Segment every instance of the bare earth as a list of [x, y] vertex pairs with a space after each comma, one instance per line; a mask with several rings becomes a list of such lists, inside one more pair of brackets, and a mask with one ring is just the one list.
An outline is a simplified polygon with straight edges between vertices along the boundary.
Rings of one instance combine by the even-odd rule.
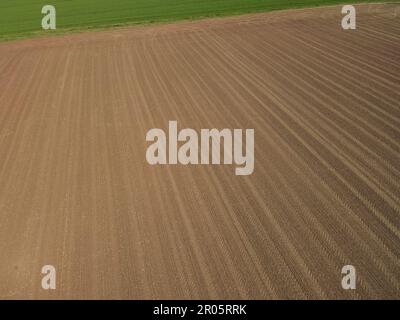
[[[358, 5], [357, 31], [341, 30], [341, 7], [286, 11], [157, 26], [140, 27], [5, 43], [0, 46], [0, 299], [83, 299], [176, 299], [368, 298], [400, 298], [400, 5]], [[255, 172], [250, 176], [234, 176], [234, 166], [150, 166], [146, 161], [146, 131], [158, 127], [167, 130], [168, 120], [177, 120], [179, 128], [255, 128]], [[57, 290], [47, 292], [41, 288], [41, 267], [48, 264], [57, 268]], [[341, 286], [341, 268], [349, 263], [357, 269], [357, 290], [344, 291]]]

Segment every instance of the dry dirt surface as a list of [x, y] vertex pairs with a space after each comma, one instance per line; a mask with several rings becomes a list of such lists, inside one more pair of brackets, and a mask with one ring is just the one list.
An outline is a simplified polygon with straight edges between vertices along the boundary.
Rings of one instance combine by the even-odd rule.
[[[173, 299], [379, 298], [400, 299], [400, 5], [357, 5], [357, 30], [344, 31], [341, 27], [341, 7], [297, 10], [96, 32], [4, 43], [0, 46], [0, 299], [150, 299], [154, 298]], [[150, 166], [146, 160], [146, 132], [154, 127], [167, 130], [168, 120], [177, 120], [179, 128], [255, 128], [255, 172], [249, 176], [235, 176], [233, 166]], [[57, 290], [42, 290], [41, 267], [52, 264], [57, 270]], [[349, 264], [357, 269], [357, 290], [342, 290], [342, 266]]]

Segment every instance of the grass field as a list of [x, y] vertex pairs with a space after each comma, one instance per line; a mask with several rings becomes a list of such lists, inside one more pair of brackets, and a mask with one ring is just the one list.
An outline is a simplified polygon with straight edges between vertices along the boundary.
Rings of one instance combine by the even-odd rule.
[[45, 32], [41, 30], [41, 8], [47, 4], [55, 5], [57, 12], [57, 33], [62, 33], [73, 30], [83, 30], [91, 28], [103, 28], [117, 25], [171, 21], [187, 19], [197, 19], [203, 17], [221, 16], [245, 13], [283, 9], [307, 7], [343, 3], [372, 2], [378, 1], [336, 0], [292, 0], [288, 1], [278, 0], [157, 0], [114, 0], [111, 5], [109, 0], [60, 0], [56, 1], [40, 0], [1, 0], [0, 5], [0, 40], [7, 40], [41, 35]]

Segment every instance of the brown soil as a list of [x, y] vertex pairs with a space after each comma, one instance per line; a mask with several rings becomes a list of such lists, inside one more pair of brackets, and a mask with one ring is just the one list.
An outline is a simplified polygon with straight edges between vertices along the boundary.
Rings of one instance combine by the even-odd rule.
[[[341, 30], [341, 7], [296, 10], [157, 26], [138, 27], [0, 44], [0, 299], [83, 299], [166, 299], [381, 298], [400, 298], [400, 5], [357, 5], [357, 31]], [[236, 177], [233, 166], [150, 166], [146, 161], [146, 131], [158, 127], [167, 129], [168, 120], [177, 120], [179, 128], [255, 128], [255, 171], [252, 176]], [[47, 292], [41, 288], [41, 267], [47, 263], [57, 268], [57, 290]], [[357, 269], [357, 290], [344, 291], [341, 286], [341, 268], [349, 263]]]

